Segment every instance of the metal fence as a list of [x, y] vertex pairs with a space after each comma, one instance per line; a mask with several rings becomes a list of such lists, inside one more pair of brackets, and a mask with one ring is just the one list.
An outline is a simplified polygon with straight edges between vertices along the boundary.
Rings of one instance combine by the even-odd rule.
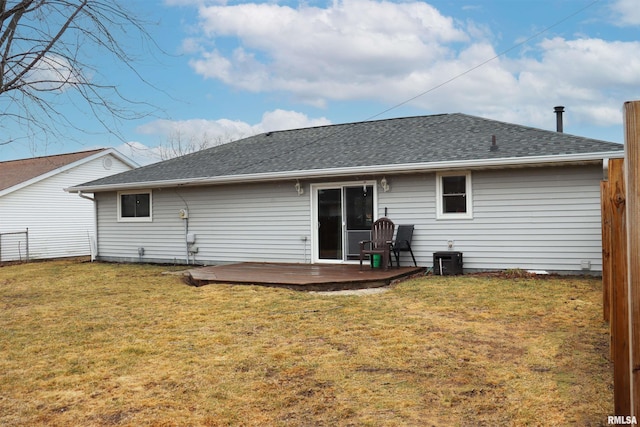
[[7, 261], [29, 261], [29, 233], [28, 228], [23, 231], [7, 232], [0, 232], [0, 262]]

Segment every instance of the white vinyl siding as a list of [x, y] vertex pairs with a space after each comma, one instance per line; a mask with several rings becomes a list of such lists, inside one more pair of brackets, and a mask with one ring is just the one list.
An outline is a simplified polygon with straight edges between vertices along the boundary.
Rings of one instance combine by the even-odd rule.
[[[603, 178], [600, 166], [584, 167], [559, 167], [480, 171], [473, 171], [474, 218], [470, 221], [440, 221], [436, 220], [435, 174], [393, 177], [392, 192], [379, 194], [379, 209], [388, 208], [390, 218], [397, 223], [416, 225], [413, 247], [419, 258], [419, 265], [432, 266], [432, 252], [448, 250], [448, 241], [454, 242], [453, 250], [464, 253], [464, 269], [485, 270], [519, 268], [532, 270], [565, 271], [580, 272], [582, 260], [591, 262], [591, 271], [602, 271], [599, 181]], [[424, 208], [421, 214], [416, 211], [419, 206]]]
[[[425, 232], [428, 223], [435, 224], [436, 201], [435, 182], [435, 174], [417, 174], [413, 175], [386, 176], [391, 189], [387, 192], [378, 191], [378, 217], [386, 215], [397, 225], [415, 225], [411, 246], [419, 266], [426, 266], [431, 264], [430, 255], [433, 251], [433, 243]], [[413, 265], [409, 253], [402, 253], [400, 261], [402, 266]]]
[[[111, 161], [110, 169], [105, 169], [103, 161], [106, 157], [100, 157], [59, 173], [0, 197], [0, 233], [29, 230], [29, 242], [30, 258], [37, 259], [78, 256], [85, 256], [91, 254], [91, 241], [94, 240], [95, 220], [93, 203], [74, 194], [67, 193], [63, 189], [113, 174], [129, 170], [132, 168], [108, 154]], [[1, 261], [15, 260], [26, 257], [24, 236], [3, 236], [0, 242]]]
[[[448, 240], [453, 242], [453, 250], [464, 252], [464, 267], [468, 270], [491, 270], [516, 268], [565, 272], [581, 272], [581, 261], [590, 261], [592, 273], [602, 270], [599, 184], [602, 176], [601, 166], [518, 168], [503, 170], [473, 170], [473, 220], [443, 221], [437, 219], [436, 173], [386, 175], [391, 190], [385, 192], [378, 188], [377, 217], [387, 216], [397, 224], [413, 224], [415, 228], [412, 246], [420, 266], [432, 266], [432, 253], [448, 250]], [[178, 216], [181, 209], [189, 210], [189, 232], [196, 235], [196, 262], [205, 264], [244, 261], [310, 263], [312, 239], [312, 213], [309, 183], [304, 183], [305, 193], [299, 197], [293, 181], [282, 182], [153, 190], [153, 223], [117, 223], [116, 192], [98, 194], [100, 258], [109, 260], [186, 262], [185, 222]], [[410, 256], [403, 254], [402, 265], [410, 265]], [[144, 247], [144, 257], [138, 257], [138, 247]], [[328, 184], [323, 181], [315, 181], [319, 185]]]
[[[185, 220], [178, 217], [181, 209], [188, 210], [188, 232], [195, 234], [196, 240], [193, 246], [199, 248], [194, 260], [199, 263], [222, 263], [243, 261], [298, 262], [310, 262], [310, 198], [307, 190], [299, 196], [292, 182], [264, 184], [200, 187], [176, 189], [157, 189], [153, 191], [153, 223], [117, 223], [116, 192], [98, 194], [99, 236], [99, 255], [101, 259], [185, 263], [187, 258], [185, 236]], [[139, 258], [138, 251], [140, 247], [144, 248], [144, 256]]]
[[581, 260], [590, 261], [594, 271], [602, 271], [600, 181], [602, 177], [602, 168], [597, 166], [588, 168], [568, 167], [561, 168], [531, 169], [529, 173], [517, 179], [513, 171], [485, 172], [482, 180], [475, 179], [475, 216], [474, 227], [467, 230], [467, 237], [456, 241], [456, 246], [465, 245], [473, 256], [468, 267], [481, 266], [488, 269], [501, 268], [521, 268], [537, 270], [566, 271], [581, 271]]

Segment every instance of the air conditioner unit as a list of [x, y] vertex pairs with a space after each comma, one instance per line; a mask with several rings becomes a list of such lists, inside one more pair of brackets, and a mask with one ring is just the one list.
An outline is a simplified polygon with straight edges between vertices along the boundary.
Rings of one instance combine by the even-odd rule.
[[450, 251], [444, 252], [435, 252], [433, 255], [433, 266], [434, 275], [454, 275], [463, 274], [463, 256], [462, 252]]

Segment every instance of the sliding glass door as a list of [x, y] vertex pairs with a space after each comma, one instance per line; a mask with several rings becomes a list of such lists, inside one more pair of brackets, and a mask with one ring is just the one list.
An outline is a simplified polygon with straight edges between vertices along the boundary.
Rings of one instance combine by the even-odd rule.
[[317, 232], [315, 236], [316, 256], [317, 261], [340, 261], [357, 260], [359, 256], [359, 241], [370, 239], [370, 231], [374, 218], [374, 184], [369, 182], [360, 184], [347, 184], [317, 187], [314, 194], [315, 200], [315, 218], [317, 226]]

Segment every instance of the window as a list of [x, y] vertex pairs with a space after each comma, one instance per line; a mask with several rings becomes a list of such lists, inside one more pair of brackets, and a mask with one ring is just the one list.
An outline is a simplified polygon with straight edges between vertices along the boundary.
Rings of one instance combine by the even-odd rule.
[[122, 192], [118, 193], [118, 221], [152, 221], [151, 209], [152, 205], [151, 191], [147, 191], [145, 192]]
[[472, 202], [471, 179], [471, 172], [465, 173], [447, 173], [437, 174], [437, 219], [472, 219]]

